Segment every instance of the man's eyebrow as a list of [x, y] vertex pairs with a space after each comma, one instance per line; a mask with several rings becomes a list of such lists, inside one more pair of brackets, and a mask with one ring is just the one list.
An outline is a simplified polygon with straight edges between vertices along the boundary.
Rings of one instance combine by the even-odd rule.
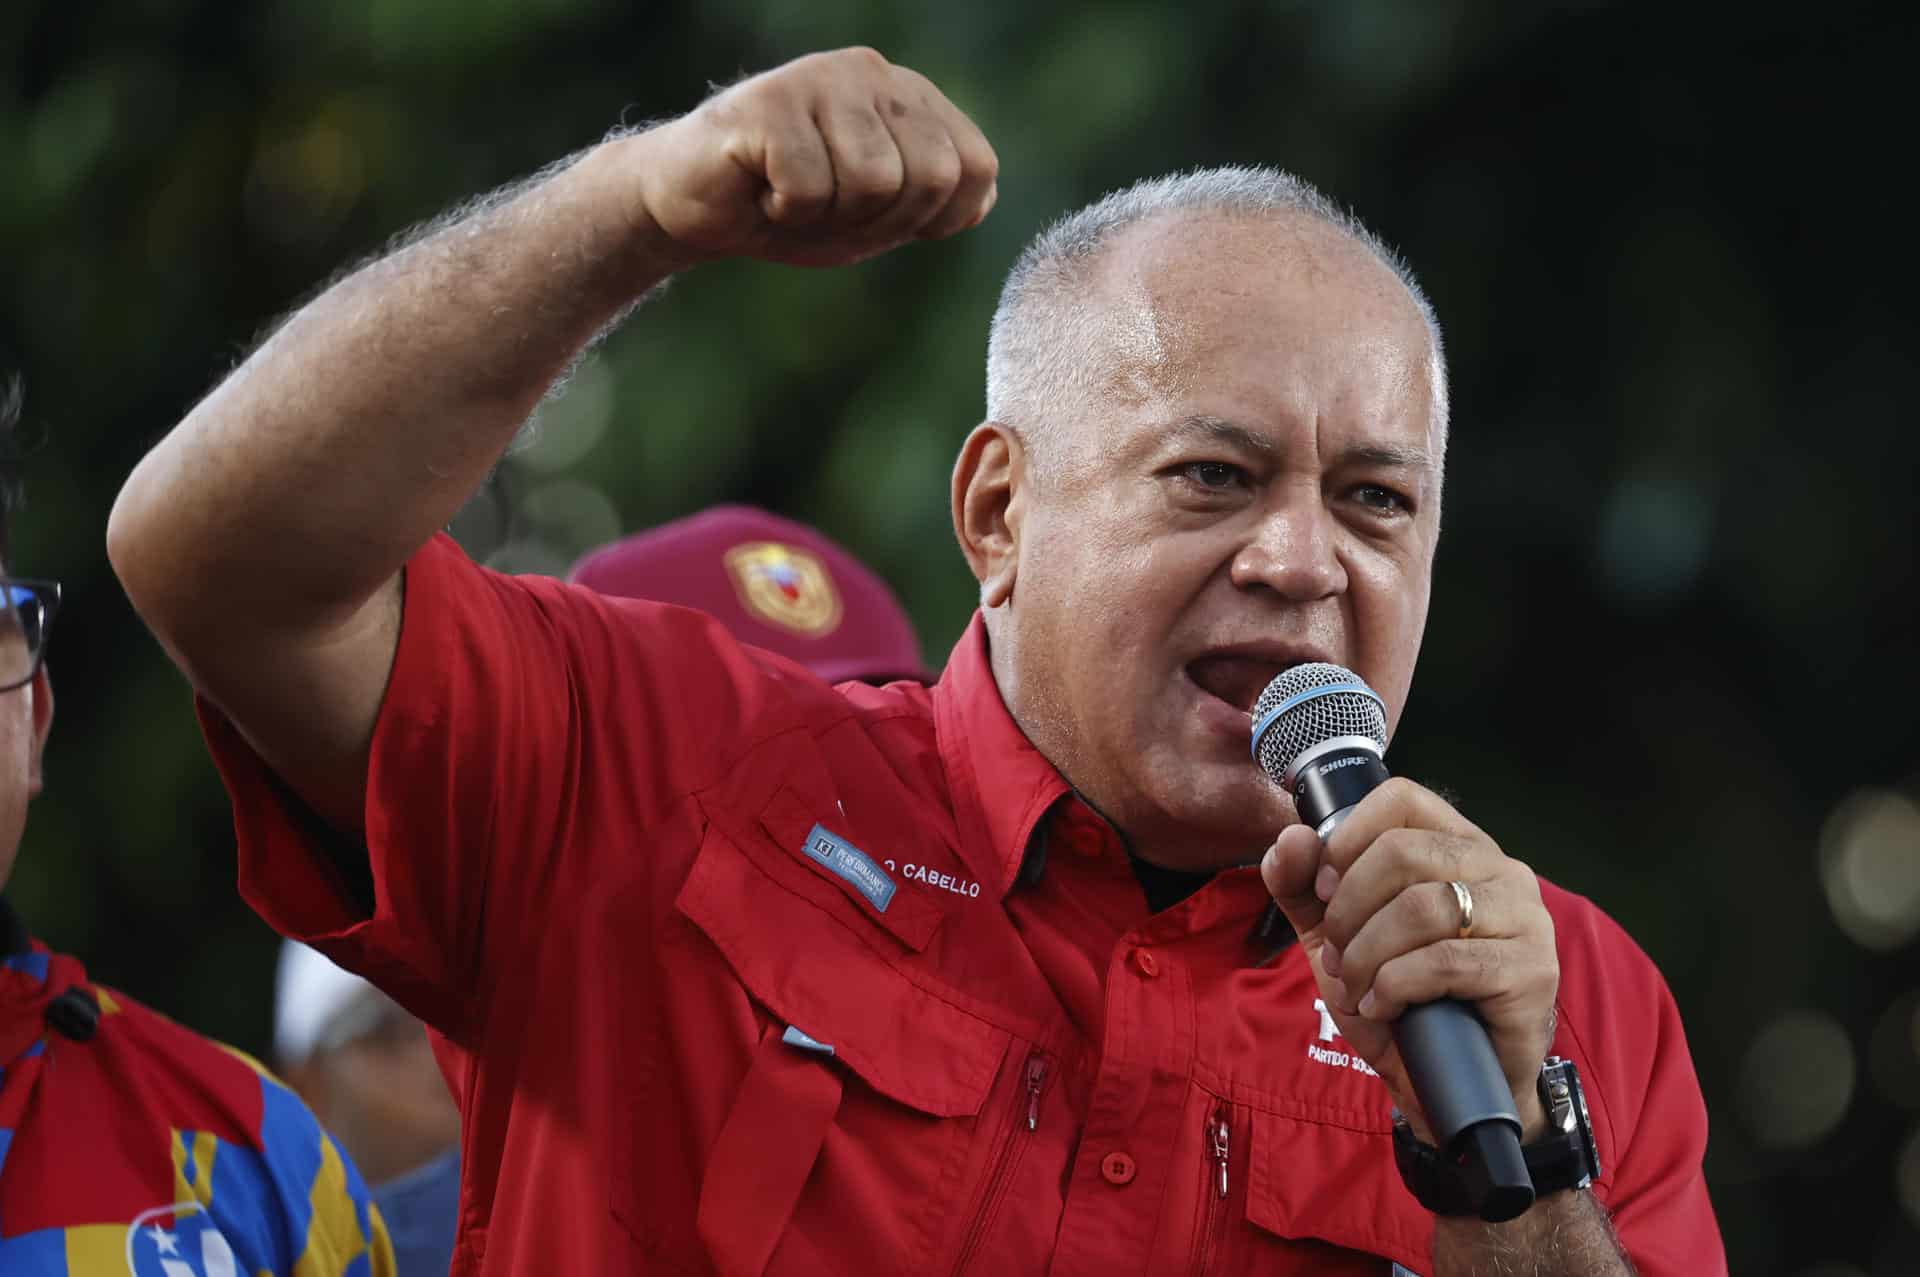
[[1181, 418], [1170, 427], [1174, 433], [1201, 437], [1238, 448], [1242, 451], [1271, 456], [1277, 450], [1272, 441], [1254, 431], [1223, 418], [1206, 414], [1198, 414]]
[[[1173, 433], [1202, 437], [1256, 454], [1270, 456], [1278, 450], [1276, 444], [1267, 437], [1227, 419], [1207, 414], [1197, 414], [1179, 419], [1170, 427]], [[1391, 444], [1360, 444], [1343, 449], [1335, 459], [1335, 464], [1379, 466], [1398, 469], [1437, 472], [1438, 468], [1431, 454], [1419, 447]]]
[[1352, 446], [1342, 451], [1336, 459], [1336, 464], [1369, 465], [1401, 469], [1434, 471], [1438, 469], [1431, 455], [1421, 448], [1397, 445], [1370, 444]]

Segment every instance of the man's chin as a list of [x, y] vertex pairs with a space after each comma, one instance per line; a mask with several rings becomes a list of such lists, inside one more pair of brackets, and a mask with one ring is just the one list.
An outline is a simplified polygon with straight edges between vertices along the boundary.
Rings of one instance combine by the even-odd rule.
[[1248, 766], [1222, 775], [1223, 769], [1206, 769], [1208, 773], [1188, 778], [1190, 783], [1169, 794], [1164, 809], [1186, 841], [1220, 847], [1224, 863], [1242, 863], [1259, 855], [1287, 825], [1299, 822], [1291, 797]]

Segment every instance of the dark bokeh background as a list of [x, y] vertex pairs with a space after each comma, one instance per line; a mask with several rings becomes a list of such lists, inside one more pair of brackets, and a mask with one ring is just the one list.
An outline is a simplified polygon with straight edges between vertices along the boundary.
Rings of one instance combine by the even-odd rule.
[[1499, 3], [1221, 3], [1208, 6], [883, 5], [870, 0], [724, 0], [644, 7], [607, 0], [14, 1], [0, 8], [0, 363], [26, 375], [30, 421], [45, 432], [11, 566], [67, 583], [53, 655], [60, 707], [48, 774], [9, 893], [48, 940], [87, 955], [98, 974], [196, 1026], [258, 1050], [267, 1040], [273, 938], [237, 901], [225, 802], [197, 741], [185, 688], [132, 617], [101, 552], [105, 515], [125, 471], [278, 313], [409, 223], [591, 141], [613, 124], [683, 110], [716, 81], [816, 48], [863, 41], [927, 73], [978, 119], [1002, 156], [1001, 206], [981, 231], [840, 273], [723, 265], [691, 276], [614, 338], [458, 528], [475, 553], [524, 570], [561, 565], [590, 542], [731, 497], [819, 522], [898, 583], [936, 660], [964, 625], [974, 592], [948, 531], [945, 480], [955, 446], [980, 413], [985, 324], [1001, 271], [1043, 219], [1142, 174], [1226, 160], [1292, 167], [1363, 211], [1422, 273], [1449, 331], [1456, 409], [1448, 519], [1426, 652], [1396, 753], [1397, 768], [1445, 786], [1515, 854], [1609, 907], [1665, 969], [1684, 1010], [1715, 1126], [1708, 1168], [1737, 1274], [1920, 1272], [1920, 1025], [1913, 940], [1920, 918], [1920, 761], [1914, 610], [1920, 441], [1908, 404], [1916, 335], [1905, 189], [1916, 42], [1906, 22], [1813, 7]]

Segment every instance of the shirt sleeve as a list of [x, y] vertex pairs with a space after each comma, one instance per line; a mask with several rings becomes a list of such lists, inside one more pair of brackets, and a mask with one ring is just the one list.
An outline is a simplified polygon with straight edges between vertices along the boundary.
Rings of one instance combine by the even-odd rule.
[[1659, 1007], [1644, 1097], [1632, 1139], [1622, 1153], [1622, 1174], [1617, 1178], [1613, 1204], [1617, 1228], [1645, 1277], [1660, 1273], [1711, 1275], [1726, 1273], [1725, 1249], [1707, 1187], [1703, 1165], [1708, 1129], [1707, 1114], [1675, 1002], [1656, 971]]
[[552, 917], [591, 877], [587, 860], [617, 830], [621, 848], [644, 845], [643, 833], [675, 800], [718, 777], [742, 749], [792, 725], [791, 699], [781, 690], [799, 669], [738, 643], [712, 618], [686, 609], [605, 597], [545, 578], [505, 576], [476, 566], [444, 535], [419, 550], [406, 568], [402, 626], [395, 661], [372, 742], [364, 825], [373, 889], [371, 917], [351, 903], [322, 841], [327, 836], [214, 706], [200, 702], [202, 728], [233, 801], [243, 896], [276, 930], [309, 943], [381, 986], [426, 1022], [455, 1037], [483, 1003], [489, 979], [542, 918]]
[[1611, 1212], [1614, 1228], [1642, 1277], [1724, 1277], [1726, 1256], [1704, 1176], [1707, 1114], [1675, 1000], [1654, 963], [1611, 918], [1583, 900], [1580, 909], [1555, 917], [1561, 930], [1563, 1023], [1588, 1067], [1582, 1076], [1602, 1160], [1601, 1198]]

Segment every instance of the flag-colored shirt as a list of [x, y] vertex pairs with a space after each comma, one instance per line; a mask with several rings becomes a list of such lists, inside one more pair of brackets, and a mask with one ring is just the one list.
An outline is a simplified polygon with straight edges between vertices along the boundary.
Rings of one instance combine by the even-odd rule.
[[383, 1224], [359, 1175], [298, 1098], [247, 1056], [208, 1040], [128, 998], [89, 981], [80, 962], [34, 942], [0, 959], [0, 1275], [23, 1277], [392, 1277], [395, 1270]]
[[[883, 1274], [1342, 1274], [1431, 1273], [1432, 1218], [1403, 1187], [1394, 1164], [1388, 1094], [1320, 1008], [1302, 949], [1276, 929], [1256, 870], [1228, 870], [1173, 907], [1151, 913], [1118, 836], [1025, 738], [1001, 701], [977, 617], [936, 686], [830, 687], [697, 613], [482, 571], [442, 537], [410, 561], [398, 652], [372, 744], [366, 823], [374, 906], [360, 917], [337, 862], [237, 732], [210, 708], [202, 718], [236, 806], [243, 893], [270, 921], [384, 987], [432, 1026], [463, 1111], [463, 1183], [454, 1273]], [[1592, 903], [1546, 886], [1562, 963], [1556, 1051], [1580, 1068], [1605, 1169], [1593, 1190], [1645, 1277], [1713, 1277], [1725, 1263], [1702, 1172], [1707, 1120], [1674, 1002], [1650, 960]]]

